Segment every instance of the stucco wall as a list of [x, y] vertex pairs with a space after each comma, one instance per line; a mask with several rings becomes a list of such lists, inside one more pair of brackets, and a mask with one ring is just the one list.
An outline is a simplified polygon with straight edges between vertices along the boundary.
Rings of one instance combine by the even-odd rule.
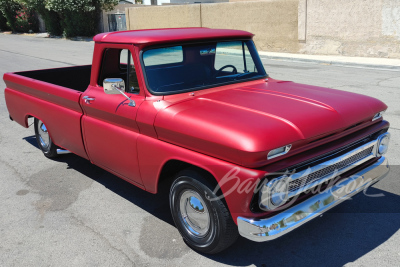
[[387, 57], [400, 58], [400, 0], [354, 0], [350, 1], [346, 0], [307, 0], [306, 21], [306, 43], [301, 46], [299, 52], [313, 54], [326, 54], [335, 55], [358, 56]]
[[203, 3], [216, 3], [231, 2], [228, 0], [170, 0], [170, 3], [173, 4], [186, 4]]
[[160, 28], [193, 27], [201, 27], [200, 10], [200, 4], [194, 4], [192, 5], [150, 6], [146, 7], [139, 7], [127, 8], [126, 11], [127, 17], [130, 17], [127, 20], [127, 30], [132, 30], [143, 29]]
[[255, 34], [254, 40], [259, 50], [294, 52], [298, 52], [298, 43], [297, 16], [298, 0], [267, 0], [269, 1], [226, 3], [217, 3], [170, 6], [139, 8], [128, 8], [129, 18], [127, 21], [128, 29], [168, 28], [173, 27], [203, 27], [246, 30]]
[[212, 28], [238, 29], [248, 31], [255, 34], [254, 40], [258, 49], [267, 51], [294, 52], [298, 52], [298, 34], [297, 27], [298, 23], [297, 19], [298, 5], [298, 1], [268, 0], [270, 1], [246, 2], [225, 3], [211, 4], [205, 4], [201, 6], [201, 12], [202, 26]]
[[400, 58], [400, 0], [259, 0], [230, 0], [229, 3], [200, 4], [167, 6], [137, 7], [127, 9], [127, 19], [128, 29], [164, 28], [171, 27], [201, 27], [236, 29], [246, 30], [255, 34], [254, 40], [259, 50], [277, 52], [285, 52], [332, 55], [383, 57], [390, 58]]

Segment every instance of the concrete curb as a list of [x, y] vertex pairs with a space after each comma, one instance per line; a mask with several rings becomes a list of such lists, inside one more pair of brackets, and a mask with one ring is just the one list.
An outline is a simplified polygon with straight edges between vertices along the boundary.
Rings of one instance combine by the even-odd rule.
[[89, 42], [94, 42], [93, 39], [93, 37], [83, 37], [81, 36], [66, 38], [62, 36], [51, 36], [47, 33], [18, 33], [4, 32], [0, 32], [0, 34], [9, 35], [25, 36], [29, 37], [38, 38], [46, 38], [64, 40], [76, 41]]
[[400, 60], [396, 59], [369, 58], [349, 57], [331, 56], [327, 56], [296, 54], [276, 53], [262, 52], [262, 51], [258, 53], [262, 59], [279, 60], [285, 61], [300, 62], [322, 64], [337, 66], [354, 67], [361, 68], [382, 69], [387, 70], [400, 71]]

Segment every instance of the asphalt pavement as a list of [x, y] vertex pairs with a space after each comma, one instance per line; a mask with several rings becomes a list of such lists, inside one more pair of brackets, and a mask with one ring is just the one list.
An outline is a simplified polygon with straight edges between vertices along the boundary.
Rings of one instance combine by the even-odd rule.
[[[392, 169], [390, 175], [367, 191], [373, 197], [360, 194], [289, 234], [269, 243], [257, 243], [241, 238], [229, 249], [217, 255], [200, 255], [187, 247], [174, 227], [164, 193], [157, 195], [147, 193], [74, 155], [65, 155], [55, 160], [46, 159], [37, 147], [33, 127], [26, 129], [9, 120], [4, 98], [5, 83], [0, 79], [0, 266], [235, 266], [322, 266], [400, 266], [400, 163], [400, 72], [397, 68], [384, 70], [360, 64], [356, 66], [334, 65], [323, 62], [296, 62], [282, 58], [264, 58], [263, 63], [272, 78], [332, 88], [368, 95], [384, 101], [389, 107], [383, 117], [391, 123], [392, 138], [388, 155]], [[7, 72], [91, 64], [94, 43], [89, 41], [74, 41], [28, 36], [0, 34], [0, 76]]]

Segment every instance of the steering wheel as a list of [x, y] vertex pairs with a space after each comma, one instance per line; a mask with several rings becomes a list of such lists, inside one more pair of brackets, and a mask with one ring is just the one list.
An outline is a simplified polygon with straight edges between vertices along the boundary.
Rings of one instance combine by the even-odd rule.
[[219, 75], [224, 69], [229, 67], [233, 69], [231, 74], [237, 74], [237, 70], [235, 66], [231, 65], [226, 65], [217, 70], [216, 75], [215, 73], [215, 77], [218, 77]]

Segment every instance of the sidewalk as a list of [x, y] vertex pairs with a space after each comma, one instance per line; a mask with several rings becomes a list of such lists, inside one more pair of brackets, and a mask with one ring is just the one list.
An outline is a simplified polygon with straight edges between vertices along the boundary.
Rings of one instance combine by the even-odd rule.
[[324, 64], [340, 66], [344, 66], [366, 68], [384, 69], [391, 70], [400, 70], [400, 59], [375, 58], [361, 57], [332, 56], [322, 55], [293, 54], [289, 53], [283, 53], [269, 52], [259, 51], [260, 57], [264, 59], [268, 59], [288, 61], [299, 62], [306, 62]]
[[[341, 66], [364, 68], [382, 69], [389, 70], [400, 71], [400, 59], [377, 58], [361, 57], [332, 56], [326, 55], [313, 55], [303, 54], [283, 53], [271, 52], [259, 51], [260, 57], [264, 59], [280, 60], [285, 61], [299, 62], [303, 62]], [[39, 38], [51, 38], [78, 41], [93, 42], [92, 37], [78, 37], [70, 38], [66, 39], [61, 37], [49, 37], [47, 33], [34, 33], [32, 34], [19, 34], [17, 35], [29, 36]], [[4, 32], [0, 34], [11, 34], [8, 32]]]
[[62, 36], [49, 36], [49, 34], [47, 33], [18, 33], [4, 32], [0, 32], [0, 34], [9, 35], [15, 35], [31, 37], [36, 38], [47, 38], [65, 40], [78, 41], [93, 42], [93, 37], [84, 37], [78, 36], [76, 37], [66, 38]]

